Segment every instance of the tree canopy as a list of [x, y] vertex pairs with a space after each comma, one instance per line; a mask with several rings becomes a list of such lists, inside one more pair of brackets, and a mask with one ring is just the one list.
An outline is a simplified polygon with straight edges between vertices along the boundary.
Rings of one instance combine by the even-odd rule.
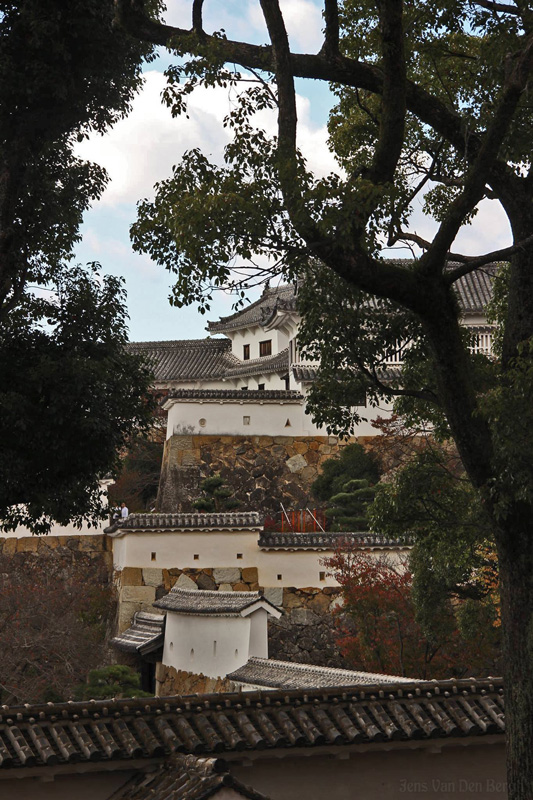
[[[533, 461], [527, 456], [533, 417], [530, 399], [533, 388], [533, 177], [530, 136], [532, 112], [528, 89], [533, 63], [532, 11], [523, 1], [480, 0], [408, 2], [397, 0], [324, 1], [324, 41], [319, 53], [292, 53], [279, 1], [264, 0], [260, 3], [270, 40], [266, 47], [227, 39], [224, 33], [209, 34], [202, 27], [202, 0], [192, 3], [192, 29], [166, 26], [149, 19], [140, 0], [117, 0], [118, 16], [125, 28], [145, 41], [167, 45], [186, 58], [170, 69], [167, 100], [177, 114], [184, 110], [188, 93], [198, 84], [236, 86], [241, 70], [250, 70], [257, 80], [241, 90], [226, 122], [233, 134], [221, 168], [197, 151], [188, 152], [169, 179], [159, 184], [154, 202], [142, 201], [133, 231], [133, 243], [177, 275], [174, 302], [207, 304], [213, 287], [229, 286], [239, 292], [245, 283], [265, 276], [249, 262], [253, 254], [270, 255], [276, 273], [290, 280], [304, 276], [309, 296], [302, 299], [306, 318], [327, 319], [320, 329], [311, 324], [302, 338], [309, 349], [331, 341], [323, 373], [338, 390], [339, 406], [347, 405], [349, 382], [364, 377], [373, 403], [379, 396], [411, 398], [424, 419], [440, 418], [442, 431], [452, 434], [464, 467], [491, 521], [500, 563], [510, 799], [528, 798], [533, 780], [533, 639], [529, 633], [533, 620]], [[502, 259], [510, 262], [500, 360], [482, 366], [471, 356], [455, 290], [457, 280]], [[331, 143], [344, 170], [320, 179], [312, 175], [298, 149], [295, 77], [329, 81], [340, 99], [331, 121]], [[468, 256], [453, 250], [457, 233], [471, 220], [484, 197], [497, 201], [509, 219], [513, 242], [503, 250]], [[425, 191], [425, 207], [435, 221], [435, 236], [425, 242], [417, 233], [411, 214], [414, 203]], [[384, 357], [410, 342], [402, 379], [383, 380]], [[411, 261], [386, 261], [384, 247], [396, 243], [417, 244], [422, 254]], [[279, 124], [274, 139], [253, 124], [256, 109], [275, 109]], [[357, 418], [344, 413], [333, 417], [332, 427], [347, 433]], [[319, 373], [317, 392], [325, 387]]]
[[83, 212], [101, 195], [108, 177], [100, 167], [75, 157], [74, 146], [92, 131], [102, 132], [126, 114], [141, 83], [142, 59], [151, 59], [154, 46], [140, 42], [113, 24], [113, 0], [51, 0], [44, 3], [38, 0], [0, 1], [0, 527], [9, 529], [23, 523], [37, 533], [46, 533], [52, 521], [79, 523], [84, 516], [94, 521], [103, 512], [98, 481], [117, 466], [117, 457], [132, 429], [146, 427], [150, 406], [145, 399], [150, 373], [138, 358], [126, 354], [127, 320], [122, 282], [73, 265], [73, 245], [78, 241]]

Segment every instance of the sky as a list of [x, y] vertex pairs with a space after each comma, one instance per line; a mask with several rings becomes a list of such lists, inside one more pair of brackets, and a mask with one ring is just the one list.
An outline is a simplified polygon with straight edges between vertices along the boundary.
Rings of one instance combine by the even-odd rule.
[[[82, 263], [99, 261], [104, 273], [124, 276], [127, 291], [131, 341], [151, 341], [200, 338], [205, 336], [206, 319], [193, 307], [181, 309], [171, 307], [168, 301], [172, 275], [145, 255], [134, 253], [129, 240], [129, 228], [136, 218], [136, 205], [139, 200], [154, 197], [154, 184], [170, 176], [173, 167], [187, 150], [197, 146], [215, 162], [220, 163], [228, 135], [222, 124], [232, 101], [231, 93], [224, 89], [197, 89], [189, 102], [188, 117], [172, 118], [170, 111], [160, 100], [165, 85], [164, 70], [173, 59], [163, 50], [158, 60], [146, 66], [144, 87], [134, 101], [131, 113], [104, 136], [95, 134], [78, 146], [77, 155], [105, 166], [111, 180], [102, 197], [85, 215], [75, 259]], [[338, 170], [327, 145], [327, 115], [335, 99], [320, 82], [298, 80], [298, 143], [313, 171], [321, 176]], [[229, 38], [265, 44], [267, 36], [258, 0], [230, 0], [224, 3], [209, 1], [204, 4], [204, 28], [209, 31], [224, 29]], [[454, 250], [469, 253], [487, 252], [511, 244], [508, 223], [495, 202], [486, 201], [473, 224], [461, 233]], [[313, 0], [281, 0], [293, 52], [318, 52], [322, 43], [321, 3]], [[167, 0], [166, 22], [184, 28], [190, 28], [190, 0]], [[220, 293], [213, 303], [209, 319], [232, 313], [232, 297]], [[418, 234], [429, 237], [433, 226], [421, 214], [416, 214]], [[275, 118], [273, 114], [260, 120], [267, 132], [275, 133]], [[405, 251], [395, 255], [409, 257]]]

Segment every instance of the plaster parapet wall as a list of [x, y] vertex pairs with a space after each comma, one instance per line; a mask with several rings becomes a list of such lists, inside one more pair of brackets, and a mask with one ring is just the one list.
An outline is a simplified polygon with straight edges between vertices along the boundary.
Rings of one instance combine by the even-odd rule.
[[[177, 531], [173, 532], [141, 531], [137, 530], [114, 539], [114, 569], [135, 568], [143, 569], [156, 568], [166, 570], [178, 566], [182, 570], [201, 570], [214, 567], [238, 570], [254, 569], [257, 573], [256, 582], [265, 587], [292, 586], [299, 588], [310, 586], [338, 586], [337, 581], [328, 574], [323, 560], [333, 555], [333, 551], [313, 550], [265, 550], [258, 548], [258, 531]], [[377, 558], [385, 556], [393, 561], [399, 561], [404, 551], [377, 547], [367, 550]]]
[[242, 510], [252, 510], [267, 513], [279, 513], [280, 503], [289, 508], [315, 507], [316, 503], [311, 493], [311, 486], [318, 476], [325, 461], [335, 455], [350, 442], [358, 441], [364, 445], [372, 441], [376, 435], [362, 436], [344, 442], [333, 436], [246, 435], [203, 435], [182, 434], [171, 436], [165, 443], [157, 504], [157, 510], [166, 513], [193, 510], [192, 503], [200, 494], [199, 485], [204, 478], [220, 472], [227, 485], [232, 488]]

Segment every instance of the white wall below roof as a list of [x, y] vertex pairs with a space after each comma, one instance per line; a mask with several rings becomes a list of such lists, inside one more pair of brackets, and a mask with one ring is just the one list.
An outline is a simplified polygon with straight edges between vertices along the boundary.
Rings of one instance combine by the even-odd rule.
[[250, 360], [259, 359], [260, 355], [259, 343], [271, 340], [271, 355], [276, 355], [288, 346], [288, 336], [280, 330], [273, 329], [267, 331], [261, 327], [257, 326], [231, 331], [224, 332], [232, 341], [232, 354], [241, 361], [244, 361], [243, 357], [244, 353], [244, 345], [249, 345], [250, 349]]
[[[208, 532], [204, 531], [169, 532], [164, 533], [135, 531], [113, 539], [114, 568], [121, 571], [124, 567], [197, 569], [225, 567], [245, 568], [256, 567], [258, 571], [258, 584], [264, 587], [289, 586], [297, 588], [331, 586], [339, 586], [336, 580], [329, 576], [322, 562], [323, 558], [332, 555], [332, 551], [315, 551], [261, 550], [258, 546], [258, 531], [233, 532], [229, 531]], [[376, 549], [371, 552], [378, 556], [385, 555], [395, 560], [399, 559], [399, 551]]]
[[[251, 389], [242, 392], [242, 399], [230, 400], [197, 399], [185, 400], [176, 400], [168, 412], [167, 425], [167, 439], [176, 433], [188, 433], [196, 435], [225, 435], [246, 436], [250, 435], [277, 436], [327, 436], [325, 429], [315, 425], [310, 416], [305, 413], [305, 404], [287, 401], [269, 402], [254, 401], [253, 395], [258, 381], [251, 377], [246, 380]], [[377, 417], [388, 417], [393, 409], [390, 405], [384, 403], [378, 407], [361, 408], [361, 413], [366, 419], [358, 424], [354, 436], [376, 436], [377, 432], [372, 423]], [[279, 388], [269, 384], [266, 389]], [[245, 425], [245, 418], [250, 421]]]
[[[250, 655], [250, 642], [251, 616], [216, 617], [197, 615], [181, 615], [168, 610], [166, 618], [165, 638], [162, 661], [164, 665], [214, 678], [223, 677], [246, 663]], [[262, 621], [266, 632], [266, 610]]]
[[[302, 403], [282, 401], [276, 403], [255, 401], [247, 396], [248, 392], [242, 391], [243, 398], [235, 400], [176, 400], [168, 412], [167, 438], [178, 432], [186, 431], [198, 435], [237, 435], [299, 436], [312, 435], [319, 430], [312, 425], [309, 417], [304, 416]], [[253, 395], [253, 390], [248, 391]]]

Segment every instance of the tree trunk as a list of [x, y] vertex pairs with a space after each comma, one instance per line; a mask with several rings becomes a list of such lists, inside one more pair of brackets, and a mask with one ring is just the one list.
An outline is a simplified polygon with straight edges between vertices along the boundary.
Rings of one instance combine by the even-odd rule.
[[497, 538], [500, 574], [504, 668], [508, 790], [509, 800], [531, 800], [533, 796], [533, 532], [533, 507], [523, 504], [507, 517], [504, 528], [499, 531]]

